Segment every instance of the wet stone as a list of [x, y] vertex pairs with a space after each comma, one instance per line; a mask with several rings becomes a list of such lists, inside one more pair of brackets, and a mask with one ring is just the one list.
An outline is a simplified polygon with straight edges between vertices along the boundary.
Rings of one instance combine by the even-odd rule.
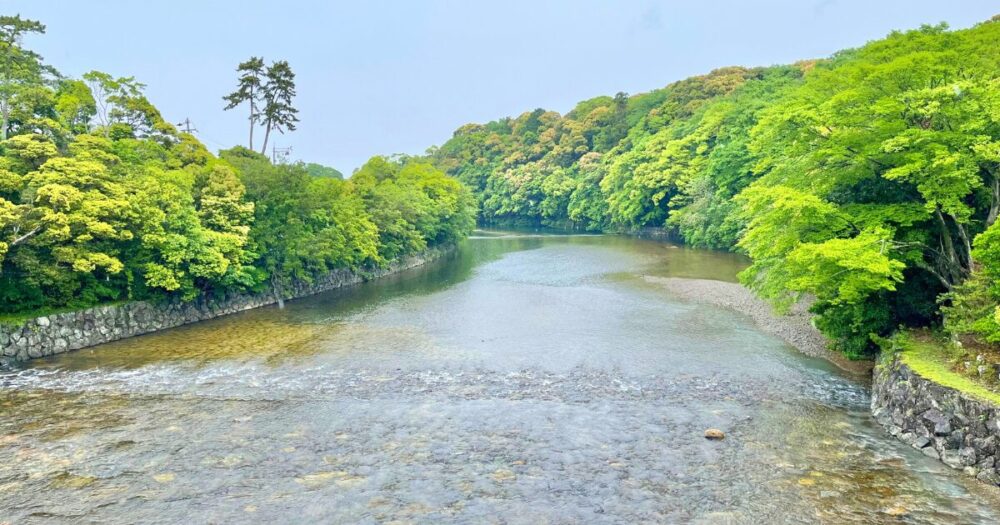
[[971, 466], [976, 464], [977, 460], [977, 454], [975, 448], [967, 447], [960, 449], [959, 453], [960, 463], [963, 466]]
[[947, 416], [937, 409], [931, 409], [922, 414], [922, 419], [930, 423], [933, 433], [938, 436], [945, 436], [951, 433], [952, 430], [950, 420]]
[[945, 438], [946, 448], [954, 450], [961, 449], [965, 441], [964, 437], [965, 435], [962, 430], [955, 430]]
[[991, 468], [992, 469], [984, 469], [976, 476], [978, 480], [987, 483], [994, 485], [1000, 485], [1000, 474], [998, 474], [996, 470]]
[[919, 449], [927, 446], [932, 441], [928, 437], [920, 435], [908, 434], [908, 438], [904, 436], [902, 439], [909, 444], [914, 447]]
[[724, 432], [718, 429], [712, 428], [705, 430], [704, 437], [709, 440], [721, 440], [725, 438]]
[[[965, 397], [955, 391], [933, 383], [916, 375], [897, 359], [889, 365], [876, 369], [873, 385], [873, 413], [882, 417], [876, 419], [891, 435], [894, 423], [908, 429], [897, 437], [930, 457], [937, 458], [950, 467], [961, 471], [971, 477], [993, 476], [989, 471], [996, 468], [996, 455], [1000, 433], [996, 416], [997, 408], [985, 402]], [[893, 423], [885, 425], [886, 418]]]
[[[262, 301], [254, 294], [228, 294], [222, 302], [199, 300], [181, 305], [177, 303], [153, 304], [141, 301], [119, 305], [108, 305], [96, 307], [80, 312], [38, 317], [28, 322], [25, 326], [30, 327], [29, 333], [16, 335], [15, 344], [21, 339], [26, 339], [27, 352], [8, 352], [19, 360], [26, 360], [86, 347], [178, 326], [192, 321], [208, 319], [244, 310], [270, 301]], [[341, 280], [325, 280], [321, 278], [314, 284], [298, 286], [302, 295], [311, 295], [338, 287], [346, 283]], [[435, 248], [408, 263], [411, 267], [435, 259], [451, 250], [451, 248]], [[5, 349], [9, 344], [5, 341], [0, 341], [0, 345]], [[343, 270], [337, 270], [342, 273], [354, 275]]]

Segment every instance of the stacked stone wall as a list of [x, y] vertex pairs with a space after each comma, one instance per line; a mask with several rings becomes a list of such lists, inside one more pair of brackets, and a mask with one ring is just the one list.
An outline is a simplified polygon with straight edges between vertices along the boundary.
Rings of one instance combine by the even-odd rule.
[[[48, 356], [235, 313], [276, 303], [278, 299], [273, 292], [251, 294], [232, 293], [222, 297], [203, 297], [190, 302], [170, 301], [163, 303], [140, 301], [94, 307], [83, 310], [36, 317], [15, 325], [0, 325], [0, 361], [21, 361]], [[386, 267], [364, 272], [336, 270], [310, 282], [296, 282], [283, 292], [282, 300], [299, 298], [370, 280], [422, 265], [451, 251], [451, 246], [433, 249], [395, 261]]]
[[998, 448], [1000, 441], [1000, 407], [938, 384], [918, 375], [896, 356], [884, 364], [877, 367], [874, 372], [872, 395], [872, 411], [875, 418], [891, 434], [927, 455], [992, 485], [1000, 485], [1000, 475], [997, 470]]

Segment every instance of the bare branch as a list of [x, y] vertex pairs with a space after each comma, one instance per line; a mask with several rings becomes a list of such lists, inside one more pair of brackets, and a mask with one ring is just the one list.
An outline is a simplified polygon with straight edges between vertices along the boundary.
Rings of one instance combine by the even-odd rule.
[[42, 228], [42, 225], [40, 225], [23, 235], [14, 239], [10, 244], [11, 247], [21, 244], [41, 232]]

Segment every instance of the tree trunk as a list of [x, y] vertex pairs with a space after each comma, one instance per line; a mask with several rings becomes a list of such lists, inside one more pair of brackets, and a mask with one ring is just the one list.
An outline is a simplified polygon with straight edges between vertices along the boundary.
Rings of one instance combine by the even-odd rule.
[[949, 227], [939, 207], [934, 212], [939, 226], [942, 245], [943, 257], [946, 264], [946, 272], [947, 280], [953, 284], [959, 281], [958, 271], [961, 267]]
[[261, 152], [262, 155], [266, 155], [266, 149], [268, 142], [271, 129], [271, 124], [268, 120], [265, 127], [265, 133], [264, 140]]
[[953, 216], [949, 215], [949, 216], [955, 224], [960, 238], [962, 242], [962, 250], [963, 248], [962, 258], [960, 262], [964, 261], [962, 268], [965, 273], [963, 276], [968, 275], [968, 271], [971, 270], [972, 264], [972, 254], [971, 256], [972, 249], [969, 237], [963, 225]]
[[5, 140], [7, 139], [9, 120], [9, 112], [8, 105], [5, 101], [2, 105], [2, 127], [0, 127], [0, 140]]
[[996, 221], [1000, 212], [1000, 173], [997, 173], [994, 169], [992, 180], [991, 191], [992, 189], [992, 199], [991, 206], [986, 219], [985, 225], [987, 228], [993, 225]]
[[249, 149], [252, 151], [254, 148], [253, 144], [254, 130], [253, 109], [251, 106], [251, 116], [249, 122], [250, 122], [249, 127]]
[[923, 269], [937, 279], [938, 279], [945, 289], [949, 291], [953, 289], [954, 285], [940, 273], [932, 267], [923, 261], [919, 261], [915, 264], [920, 268]]
[[249, 148], [252, 152], [254, 149], [253, 141], [255, 122], [255, 112], [254, 95], [252, 87], [250, 90], [250, 106], [249, 129]]

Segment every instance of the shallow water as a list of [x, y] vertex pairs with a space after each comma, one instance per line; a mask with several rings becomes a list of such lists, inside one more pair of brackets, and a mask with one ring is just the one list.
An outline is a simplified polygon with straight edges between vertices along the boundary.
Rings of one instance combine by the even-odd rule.
[[[1000, 521], [1000, 503], [994, 491], [889, 438], [869, 418], [866, 385], [821, 361], [806, 358], [732, 312], [681, 301], [641, 277], [651, 275], [732, 280], [745, 263], [737, 256], [614, 236], [571, 236], [478, 232], [456, 254], [433, 265], [373, 283], [245, 313], [59, 356], [0, 374], [0, 492], [0, 522], [29, 523], [381, 522], [385, 521], [535, 523], [687, 522], [722, 523], [826, 522], [993, 523]], [[701, 435], [710, 426], [726, 431], [725, 441], [709, 443]]]

